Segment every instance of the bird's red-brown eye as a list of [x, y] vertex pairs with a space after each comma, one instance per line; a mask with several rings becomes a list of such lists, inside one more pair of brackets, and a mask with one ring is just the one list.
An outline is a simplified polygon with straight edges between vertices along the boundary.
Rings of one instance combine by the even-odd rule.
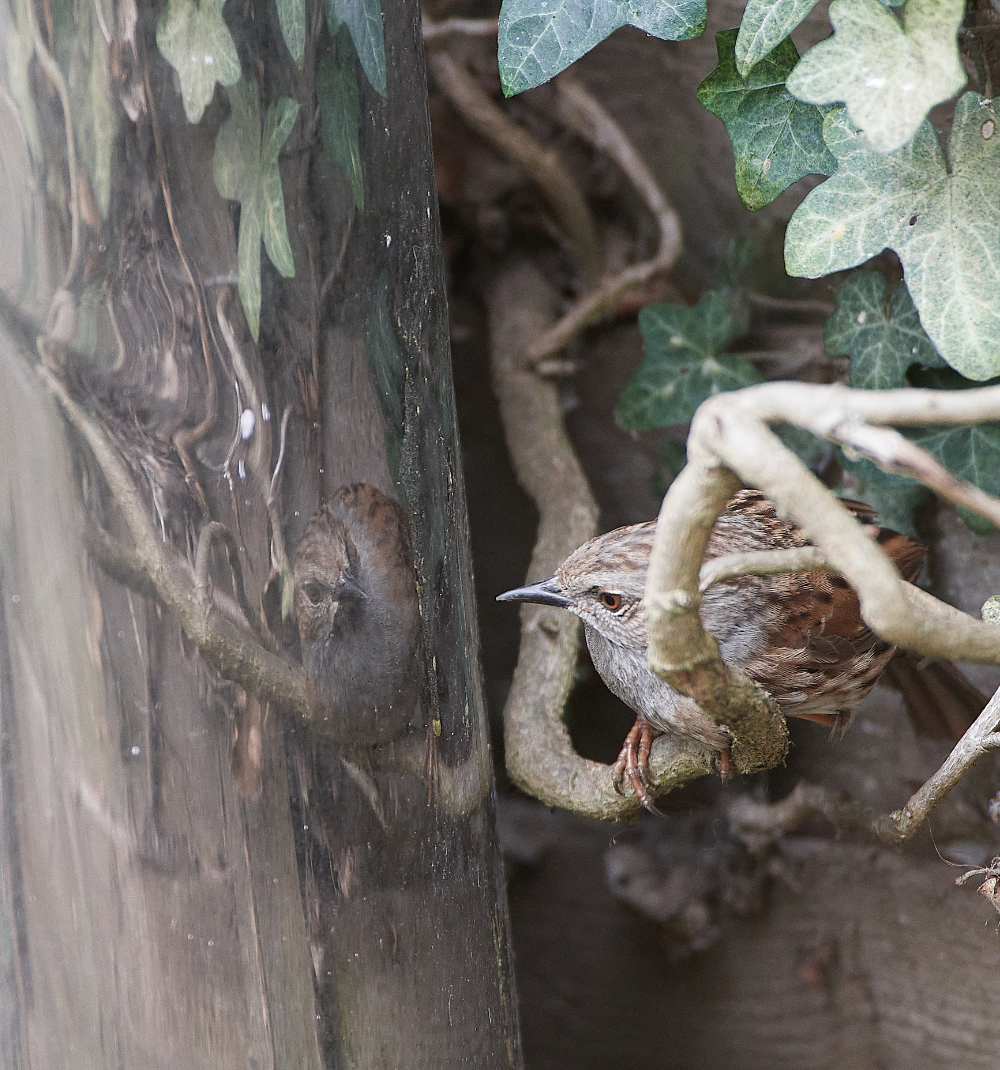
[[599, 597], [603, 605], [612, 612], [619, 610], [622, 605], [622, 595], [610, 592], [602, 592]]

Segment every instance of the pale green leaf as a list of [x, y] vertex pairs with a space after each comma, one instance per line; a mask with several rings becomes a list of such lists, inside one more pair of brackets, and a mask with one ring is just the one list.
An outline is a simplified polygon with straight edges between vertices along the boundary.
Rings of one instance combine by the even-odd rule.
[[838, 172], [808, 195], [792, 217], [786, 232], [785, 257], [788, 274], [813, 278], [859, 265], [887, 247], [895, 249], [903, 264], [908, 290], [918, 311], [921, 324], [941, 356], [966, 377], [982, 381], [1000, 373], [1000, 145], [993, 105], [968, 92], [957, 103], [949, 145], [951, 168], [948, 172], [933, 128], [925, 121], [907, 146], [886, 155], [873, 151], [847, 122], [843, 109], [835, 109], [824, 122], [824, 138], [838, 161]]
[[697, 95], [700, 103], [724, 122], [734, 150], [736, 186], [743, 204], [753, 211], [765, 206], [794, 182], [809, 173], [833, 174], [837, 162], [825, 145], [822, 135], [823, 110], [794, 99], [785, 89], [785, 79], [799, 57], [791, 39], [781, 43], [744, 78], [737, 73], [733, 56], [737, 30], [728, 30], [716, 35], [719, 66], [698, 86]]
[[294, 261], [288, 239], [278, 157], [298, 115], [298, 103], [285, 97], [271, 105], [266, 115], [262, 134], [257, 84], [242, 81], [229, 90], [232, 113], [222, 125], [217, 136], [213, 161], [213, 173], [217, 191], [225, 198], [239, 201], [241, 205], [238, 250], [238, 286], [246, 318], [254, 338], [258, 340], [261, 297], [260, 270], [260, 244], [262, 236], [271, 261], [284, 277], [294, 276]]
[[241, 72], [235, 44], [222, 16], [223, 0], [170, 0], [168, 7], [158, 22], [156, 36], [159, 50], [178, 74], [186, 116], [189, 122], [198, 124], [214, 93], [215, 82], [229, 87], [239, 80]]
[[353, 55], [343, 34], [338, 41], [337, 58], [327, 53], [321, 57], [317, 79], [317, 95], [321, 111], [321, 138], [325, 157], [342, 167], [350, 183], [357, 208], [361, 212], [364, 207], [364, 187], [358, 133], [360, 113], [358, 85], [354, 70]]
[[327, 23], [331, 36], [336, 37], [342, 24], [347, 27], [360, 63], [370, 84], [383, 97], [386, 90], [386, 65], [383, 26], [380, 0], [326, 0]]
[[498, 47], [498, 61], [504, 95], [510, 96], [543, 83], [556, 75], [593, 48], [619, 27], [632, 25], [656, 37], [667, 40], [682, 40], [699, 36], [704, 30], [707, 19], [705, 0], [503, 0], [500, 16]]
[[852, 274], [843, 284], [837, 294], [837, 310], [825, 324], [824, 343], [830, 355], [850, 354], [851, 358], [850, 382], [852, 387], [874, 389], [891, 389], [904, 386], [907, 369], [916, 363], [930, 368], [945, 366], [920, 324], [919, 317], [904, 283], [897, 285], [887, 303], [885, 278], [876, 272], [860, 271]]
[[965, 85], [966, 77], [957, 49], [957, 33], [964, 11], [964, 0], [908, 0], [901, 21], [876, 0], [832, 0], [829, 14], [836, 33], [807, 52], [788, 80], [788, 90], [799, 99], [816, 105], [844, 101], [853, 124], [863, 131], [871, 147], [880, 152], [892, 152], [909, 141], [931, 108], [954, 95]]
[[305, 38], [306, 34], [305, 25], [305, 0], [276, 0], [277, 9], [281, 31], [287, 47], [298, 69], [302, 71], [304, 60]]
[[645, 430], [689, 421], [702, 401], [715, 394], [761, 382], [762, 376], [745, 358], [723, 352], [729, 342], [747, 331], [746, 307], [731, 292], [705, 296], [694, 309], [677, 305], [648, 305], [639, 314], [639, 324], [646, 346], [645, 360], [619, 398], [616, 415], [620, 424], [628, 430]]
[[753, 66], [783, 41], [802, 21], [816, 4], [818, 0], [749, 0], [744, 11], [735, 48], [735, 58], [739, 74], [745, 78]]

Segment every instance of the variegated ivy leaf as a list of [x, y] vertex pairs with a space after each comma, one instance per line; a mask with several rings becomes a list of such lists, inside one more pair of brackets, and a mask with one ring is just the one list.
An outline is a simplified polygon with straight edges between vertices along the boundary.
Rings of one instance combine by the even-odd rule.
[[788, 90], [799, 99], [814, 104], [845, 102], [851, 122], [863, 132], [870, 146], [880, 153], [892, 152], [908, 142], [932, 107], [954, 95], [965, 85], [966, 77], [958, 52], [957, 33], [965, 8], [964, 0], [908, 0], [900, 20], [877, 0], [832, 0], [829, 13], [835, 34], [808, 51], [787, 81]]
[[737, 69], [741, 77], [746, 78], [752, 67], [790, 35], [815, 6], [817, 0], [749, 0], [745, 8], [735, 47], [735, 57]]
[[926, 120], [909, 143], [887, 155], [874, 151], [850, 125], [842, 108], [834, 109], [824, 122], [824, 139], [838, 161], [838, 172], [810, 193], [796, 211], [786, 230], [785, 257], [788, 274], [814, 278], [859, 265], [888, 247], [896, 251], [904, 267], [907, 286], [925, 331], [944, 360], [967, 378], [981, 381], [1000, 374], [1000, 138], [993, 104], [974, 93], [966, 93], [956, 106], [948, 149], [950, 168], [946, 166], [934, 129]]
[[294, 260], [288, 238], [278, 156], [294, 125], [299, 109], [298, 103], [288, 98], [279, 99], [268, 108], [262, 132], [257, 83], [241, 81], [229, 90], [232, 114], [221, 126], [216, 139], [213, 166], [215, 185], [221, 196], [241, 202], [238, 248], [238, 287], [246, 318], [254, 339], [258, 340], [261, 299], [260, 241], [262, 237], [270, 260], [283, 277], [295, 276]]
[[178, 74], [186, 116], [189, 122], [198, 123], [213, 95], [216, 81], [227, 87], [236, 83], [242, 74], [234, 41], [222, 16], [223, 0], [170, 0], [168, 7], [158, 22], [156, 37], [159, 50]]

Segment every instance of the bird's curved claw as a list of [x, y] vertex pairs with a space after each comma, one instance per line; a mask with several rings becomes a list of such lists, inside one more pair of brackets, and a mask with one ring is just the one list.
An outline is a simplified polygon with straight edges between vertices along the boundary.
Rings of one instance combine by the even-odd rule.
[[627, 777], [640, 804], [650, 812], [662, 816], [661, 812], [654, 804], [648, 790], [654, 784], [649, 765], [649, 760], [652, 742], [657, 733], [653, 725], [642, 717], [637, 717], [636, 721], [626, 738], [618, 758], [612, 770], [612, 782], [616, 792], [623, 795], [623, 778]]

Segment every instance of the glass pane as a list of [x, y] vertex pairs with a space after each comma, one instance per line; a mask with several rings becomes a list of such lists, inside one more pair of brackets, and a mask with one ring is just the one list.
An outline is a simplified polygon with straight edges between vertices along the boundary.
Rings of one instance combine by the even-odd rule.
[[374, 0], [324, 7], [313, 0], [135, 4], [128, 0], [7, 0], [0, 17], [0, 451], [0, 914], [0, 1063], [20, 1067], [519, 1067], [520, 1061], [459, 468], [417, 6], [397, 4], [382, 17]]

